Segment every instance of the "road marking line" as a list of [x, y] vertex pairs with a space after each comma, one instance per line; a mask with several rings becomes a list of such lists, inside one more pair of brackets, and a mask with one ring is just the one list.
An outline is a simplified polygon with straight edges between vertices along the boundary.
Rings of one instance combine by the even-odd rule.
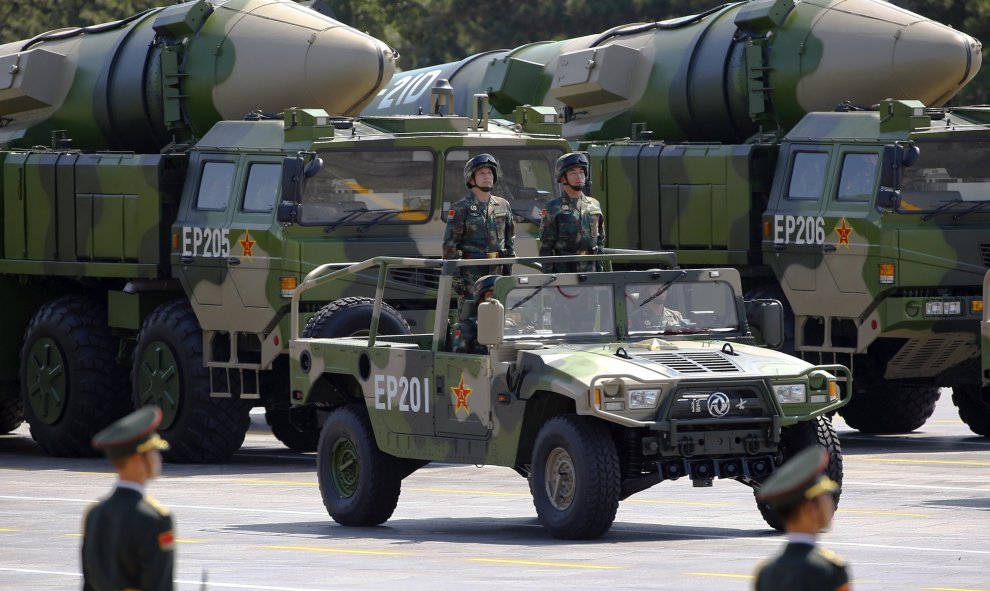
[[912, 517], [927, 518], [932, 516], [928, 514], [924, 514], [900, 512], [871, 511], [869, 510], [859, 510], [843, 509], [841, 508], [836, 511], [837, 513], [848, 514], [878, 515], [887, 516], [897, 516]]
[[271, 549], [290, 550], [296, 550], [327, 553], [349, 554], [370, 555], [395, 556], [413, 556], [413, 554], [403, 552], [387, 551], [357, 550], [333, 548], [327, 548], [303, 546], [273, 545], [263, 545], [259, 548]]
[[584, 569], [620, 569], [625, 567], [613, 565], [587, 565], [571, 563], [549, 562], [524, 560], [502, 559], [476, 558], [468, 558], [464, 560], [475, 562], [498, 563], [513, 564], [558, 567]]
[[945, 465], [990, 466], [990, 461], [956, 460], [936, 460], [914, 459], [892, 458], [882, 458], [856, 457], [857, 461], [892, 463], [928, 464]]
[[685, 575], [697, 576], [712, 577], [728, 578], [749, 579], [754, 579], [753, 575], [734, 574], [728, 573], [720, 573], [698, 572], [686, 572]]

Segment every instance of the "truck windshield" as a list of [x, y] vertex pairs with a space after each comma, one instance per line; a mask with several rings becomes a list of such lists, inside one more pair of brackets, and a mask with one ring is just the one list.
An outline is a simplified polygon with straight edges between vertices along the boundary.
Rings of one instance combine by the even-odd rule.
[[990, 159], [990, 141], [919, 141], [920, 155], [913, 166], [904, 168], [900, 186], [900, 198], [897, 209], [898, 213], [913, 214], [929, 214], [937, 212], [946, 212], [954, 215], [979, 210], [990, 211], [990, 175], [987, 163]]
[[625, 286], [627, 321], [630, 335], [663, 333], [668, 334], [685, 334], [725, 330], [739, 330], [739, 321], [733, 289], [727, 284], [718, 282], [695, 282], [682, 280], [672, 283], [657, 296], [658, 283], [630, 284]]
[[514, 214], [520, 218], [538, 224], [545, 203], [554, 196], [553, 168], [556, 160], [562, 153], [559, 148], [548, 147], [512, 148], [493, 146], [476, 146], [469, 150], [461, 148], [449, 150], [445, 156], [444, 211], [448, 210], [450, 205], [468, 194], [463, 175], [465, 162], [481, 153], [491, 153], [499, 163], [498, 179], [493, 191], [495, 195], [506, 198], [510, 203]]
[[434, 175], [434, 153], [428, 150], [404, 149], [384, 150], [335, 150], [321, 151], [320, 155], [324, 162], [322, 169], [312, 178], [308, 179], [302, 202], [303, 206], [300, 221], [303, 225], [366, 225], [372, 223], [397, 224], [423, 223], [431, 218]]
[[510, 292], [505, 300], [506, 316], [506, 326], [505, 335], [507, 339], [532, 339], [536, 335], [545, 336], [555, 336], [566, 339], [575, 337], [604, 336], [611, 337], [615, 335], [613, 288], [609, 285], [551, 286], [543, 287], [540, 281], [532, 287], [519, 288]]

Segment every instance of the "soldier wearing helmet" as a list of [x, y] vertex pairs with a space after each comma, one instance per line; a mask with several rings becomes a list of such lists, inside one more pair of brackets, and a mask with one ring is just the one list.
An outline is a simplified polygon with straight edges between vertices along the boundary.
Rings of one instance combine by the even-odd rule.
[[477, 280], [473, 285], [474, 301], [462, 307], [461, 312], [461, 318], [454, 330], [453, 352], [462, 353], [483, 354], [487, 352], [485, 348], [477, 343], [477, 305], [491, 299], [494, 294], [494, 285], [499, 275], [487, 275]]
[[[510, 205], [506, 199], [490, 194], [498, 180], [499, 164], [492, 155], [483, 153], [469, 159], [464, 168], [464, 180], [467, 188], [471, 191], [467, 196], [453, 204], [449, 212], [443, 243], [443, 258], [448, 259], [477, 259], [515, 256], [514, 245], [514, 224]], [[459, 277], [455, 278], [455, 288], [462, 297], [471, 297], [473, 293], [473, 284], [481, 276], [502, 271], [499, 267], [476, 266], [461, 268]]]
[[[562, 155], [556, 162], [555, 175], [563, 190], [561, 196], [548, 202], [543, 212], [540, 229], [540, 256], [558, 255], [595, 254], [603, 252], [605, 241], [604, 216], [599, 201], [584, 194], [583, 190], [590, 170], [588, 158], [584, 153], [574, 152]], [[565, 269], [548, 269], [548, 271], [583, 272], [595, 270], [595, 263], [575, 263], [566, 265]]]

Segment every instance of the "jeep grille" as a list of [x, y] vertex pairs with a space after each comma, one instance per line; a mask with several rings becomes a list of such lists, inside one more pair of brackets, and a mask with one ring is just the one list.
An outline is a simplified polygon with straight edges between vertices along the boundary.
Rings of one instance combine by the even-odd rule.
[[640, 354], [639, 357], [658, 363], [681, 373], [701, 373], [712, 372], [721, 373], [740, 372], [740, 368], [731, 360], [720, 352], [688, 352], [684, 353], [664, 352], [662, 353], [652, 353]]

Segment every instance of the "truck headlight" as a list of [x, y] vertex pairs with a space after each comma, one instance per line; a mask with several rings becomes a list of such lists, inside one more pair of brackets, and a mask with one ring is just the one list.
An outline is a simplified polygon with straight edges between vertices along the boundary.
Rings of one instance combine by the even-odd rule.
[[629, 392], [629, 409], [648, 409], [655, 408], [660, 397], [661, 390], [657, 389], [631, 389]]
[[804, 384], [787, 384], [785, 385], [777, 385], [773, 386], [774, 393], [780, 403], [784, 404], [791, 403], [805, 403], [807, 400], [806, 388]]

